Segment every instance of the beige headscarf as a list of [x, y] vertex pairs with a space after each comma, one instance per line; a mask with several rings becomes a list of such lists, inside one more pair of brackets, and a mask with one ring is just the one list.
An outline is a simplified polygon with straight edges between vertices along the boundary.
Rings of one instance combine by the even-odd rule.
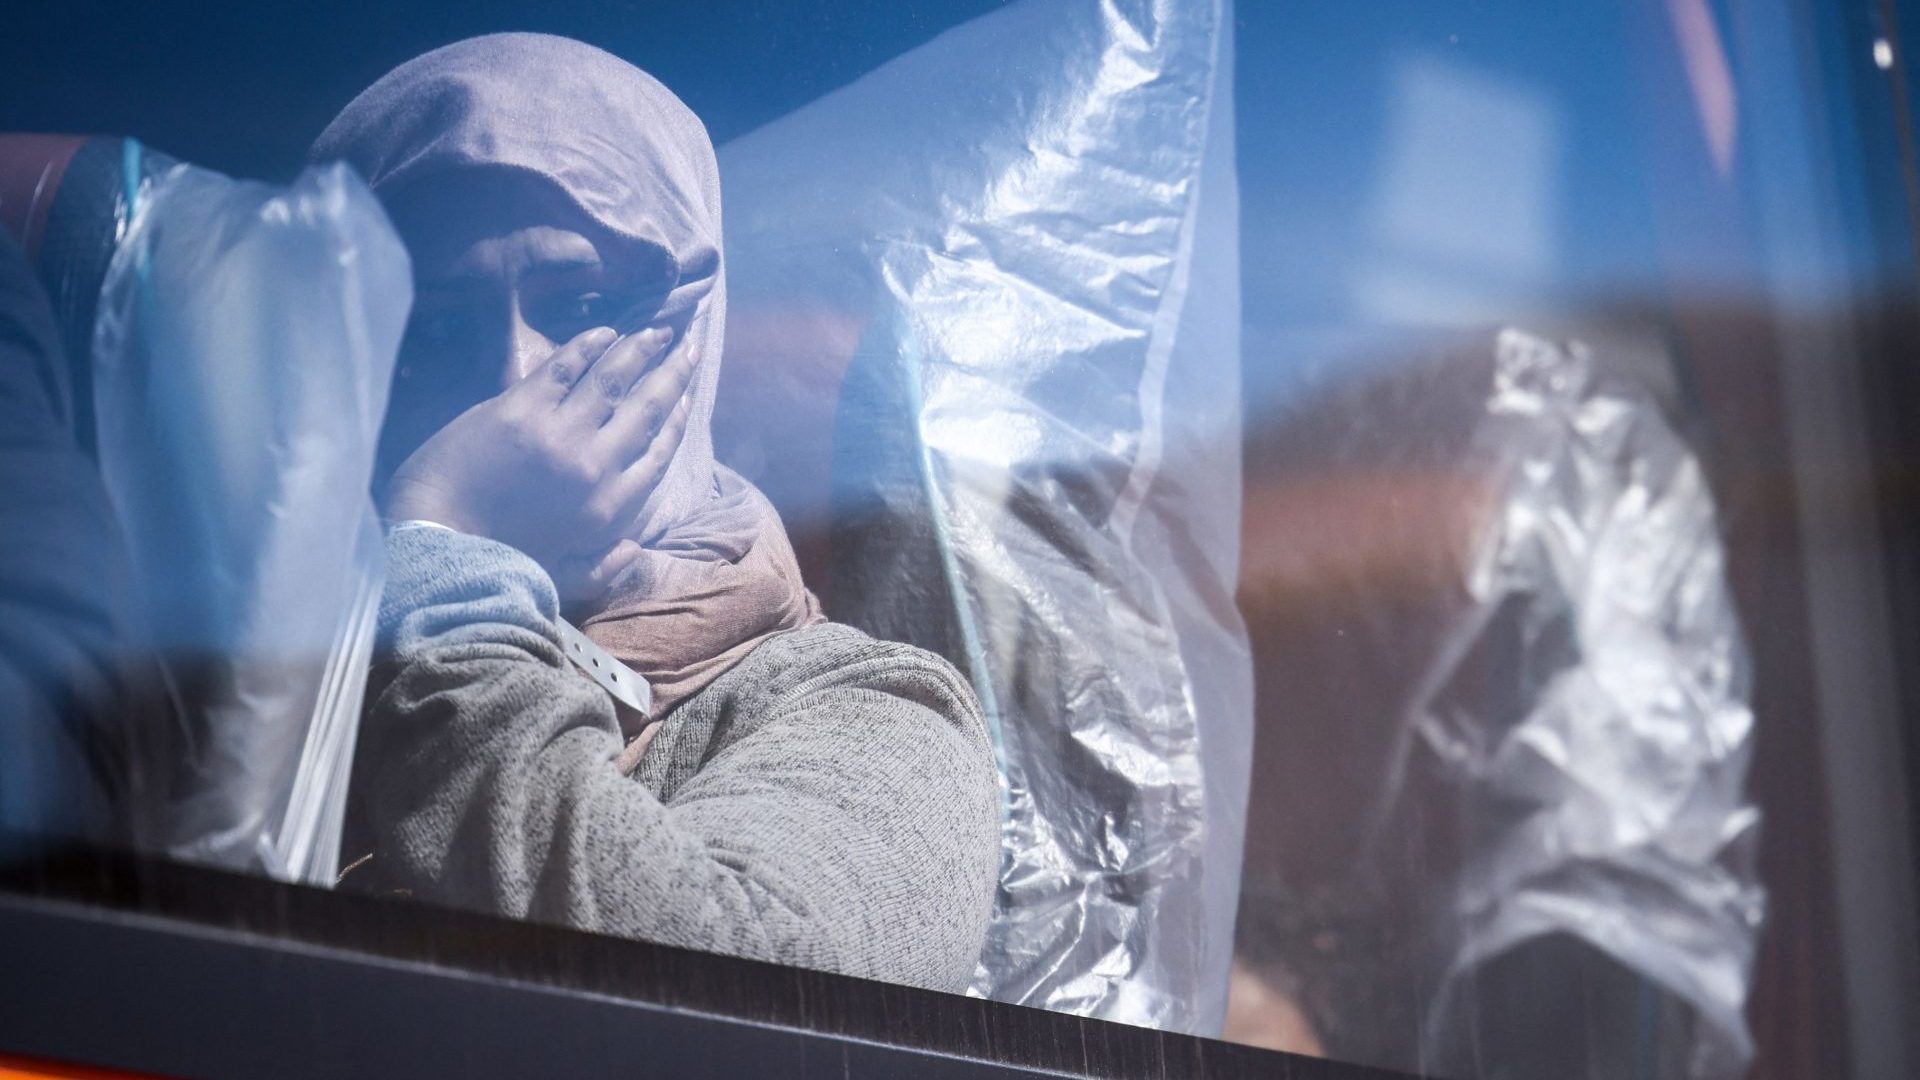
[[[682, 446], [639, 517], [633, 537], [644, 546], [640, 561], [617, 583], [611, 603], [583, 619], [588, 636], [649, 679], [656, 719], [716, 678], [772, 634], [822, 621], [818, 604], [806, 589], [778, 514], [756, 488], [714, 460], [710, 428], [718, 379], [726, 310], [718, 171], [711, 143], [699, 119], [657, 80], [607, 52], [567, 38], [519, 33], [479, 37], [434, 50], [395, 68], [352, 101], [318, 138], [309, 156], [315, 161], [346, 160], [385, 200], [417, 183], [472, 169], [520, 171], [550, 182], [614, 237], [666, 253], [678, 275], [659, 319], [688, 326], [675, 348], [697, 349], [701, 360], [689, 392], [691, 410]], [[628, 716], [624, 769], [636, 764], [650, 732], [643, 718]]]

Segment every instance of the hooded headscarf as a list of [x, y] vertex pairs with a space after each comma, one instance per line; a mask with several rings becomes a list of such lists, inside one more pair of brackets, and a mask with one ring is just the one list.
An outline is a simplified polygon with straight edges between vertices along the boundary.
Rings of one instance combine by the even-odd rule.
[[[818, 605], [805, 588], [778, 514], [755, 487], [714, 460], [710, 427], [718, 381], [726, 308], [718, 170], [712, 147], [701, 121], [659, 81], [601, 49], [556, 36], [516, 33], [477, 37], [429, 52], [394, 69], [353, 100], [317, 139], [309, 155], [313, 161], [345, 160], [386, 200], [415, 185], [466, 170], [517, 171], [551, 184], [612, 237], [667, 254], [676, 279], [658, 319], [688, 327], [674, 347], [699, 352], [686, 431], [675, 457], [639, 516], [633, 536], [644, 548], [636, 565], [616, 584], [607, 607], [583, 620], [587, 635], [647, 678], [653, 687], [656, 718], [707, 684], [774, 633], [821, 621]], [[627, 717], [629, 738], [640, 735], [641, 718]], [[641, 740], [622, 758], [625, 768], [637, 761]]]

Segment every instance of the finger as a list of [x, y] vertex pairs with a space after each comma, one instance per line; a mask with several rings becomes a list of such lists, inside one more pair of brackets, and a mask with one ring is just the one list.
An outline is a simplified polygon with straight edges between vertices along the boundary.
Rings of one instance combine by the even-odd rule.
[[677, 407], [688, 400], [687, 394], [699, 365], [698, 351], [684, 345], [644, 376], [601, 428], [600, 445], [611, 460], [631, 460], [643, 454], [671, 419]]
[[558, 348], [546, 361], [508, 389], [506, 395], [521, 396], [557, 405], [600, 356], [615, 342], [618, 334], [609, 327], [599, 327], [582, 332]]
[[646, 501], [664, 476], [683, 439], [691, 413], [690, 401], [683, 399], [641, 457], [617, 476], [597, 494], [597, 498], [604, 499], [613, 519], [621, 523], [623, 528], [629, 528], [640, 513]]
[[629, 539], [622, 539], [597, 558], [590, 555], [569, 557], [560, 561], [552, 576], [563, 610], [596, 604], [607, 595], [615, 581], [634, 563], [642, 549], [638, 543]]
[[605, 423], [653, 363], [671, 345], [673, 334], [669, 327], [656, 327], [622, 337], [604, 350], [582, 377], [575, 382], [560, 405], [561, 409], [597, 427]]
[[618, 578], [631, 566], [641, 553], [642, 549], [639, 543], [631, 539], [623, 539], [605, 554], [588, 576], [588, 582], [598, 595], [604, 595]]

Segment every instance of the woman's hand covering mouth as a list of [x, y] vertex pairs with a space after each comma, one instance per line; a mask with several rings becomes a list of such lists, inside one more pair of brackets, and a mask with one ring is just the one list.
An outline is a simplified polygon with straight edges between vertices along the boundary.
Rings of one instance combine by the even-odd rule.
[[689, 415], [687, 391], [698, 367], [699, 353], [692, 349], [672, 350], [674, 332], [661, 326], [623, 337], [604, 327], [584, 331], [557, 349], [546, 362], [502, 393], [467, 410], [420, 446], [399, 466], [386, 493], [388, 518], [427, 520], [506, 543], [533, 557], [552, 576], [565, 606], [598, 601], [640, 550], [631, 533], [644, 504], [664, 475], [685, 433]]

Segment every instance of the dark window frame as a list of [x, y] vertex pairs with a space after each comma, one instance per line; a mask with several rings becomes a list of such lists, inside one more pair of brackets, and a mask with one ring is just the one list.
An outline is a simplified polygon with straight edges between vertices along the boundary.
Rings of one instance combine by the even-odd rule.
[[393, 900], [305, 887], [154, 859], [88, 849], [67, 851], [12, 868], [0, 883], [0, 1053], [164, 1076], [227, 1077], [642, 1075], [685, 1077], [920, 1077], [959, 1080], [1054, 1076], [1211, 1080], [1257, 1076], [1318, 1080], [1383, 1080], [1400, 1074], [1012, 1005]]

